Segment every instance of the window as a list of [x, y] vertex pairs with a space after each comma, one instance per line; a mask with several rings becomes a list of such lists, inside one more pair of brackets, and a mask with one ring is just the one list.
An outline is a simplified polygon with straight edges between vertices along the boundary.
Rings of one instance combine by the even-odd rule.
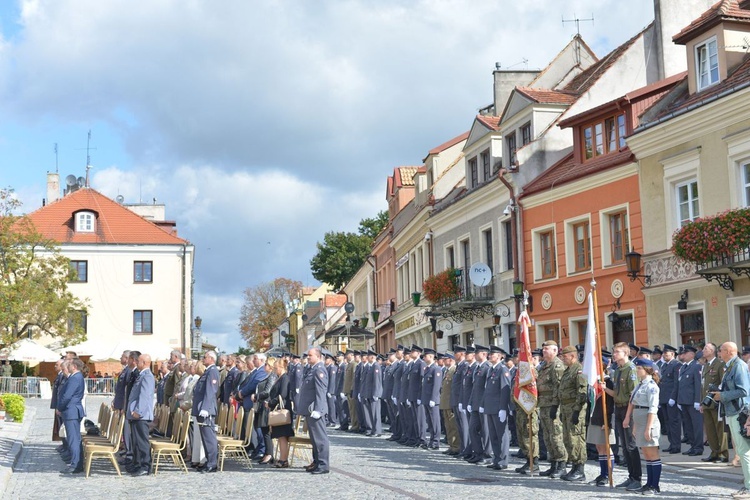
[[507, 149], [508, 147], [509, 167], [515, 165], [517, 160], [516, 155], [517, 148], [516, 143], [516, 137], [513, 131], [506, 139]]
[[446, 268], [455, 268], [455, 254], [453, 246], [450, 246], [446, 248]]
[[82, 310], [74, 310], [69, 312], [67, 328], [68, 333], [87, 333], [87, 316], [86, 311]]
[[95, 220], [93, 212], [87, 212], [83, 211], [85, 212], [80, 212], [75, 215], [75, 232], [95, 232], [95, 227], [94, 222]]
[[153, 314], [151, 310], [135, 310], [133, 313], [133, 330], [134, 334], [153, 334], [152, 314]]
[[489, 150], [483, 151], [480, 156], [481, 158], [483, 173], [483, 181], [487, 181], [491, 179], [491, 174], [490, 157]]
[[591, 263], [590, 234], [588, 221], [585, 221], [573, 224], [574, 258], [574, 270], [578, 272], [590, 269]]
[[696, 55], [696, 71], [698, 91], [719, 82], [718, 54], [716, 37], [706, 42], [695, 47]]
[[470, 187], [476, 187], [478, 184], [478, 172], [477, 159], [476, 157], [469, 160], [470, 182]]
[[610, 262], [611, 264], [624, 262], [628, 247], [629, 236], [628, 233], [628, 227], [627, 212], [623, 211], [618, 213], [609, 214], [610, 246]]
[[594, 157], [619, 151], [626, 145], [625, 138], [627, 131], [625, 114], [621, 113], [604, 119], [605, 120], [593, 123], [582, 128], [583, 155], [585, 159], [590, 159]]
[[88, 281], [88, 277], [87, 266], [88, 262], [84, 260], [82, 261], [70, 261], [70, 277], [69, 281], [73, 283], [84, 283]]
[[741, 342], [743, 346], [750, 345], [750, 306], [746, 306], [739, 307], [740, 323], [740, 334]]
[[464, 344], [465, 346], [469, 346], [474, 344], [474, 333], [472, 332], [465, 332], [464, 335], [465, 342]]
[[490, 270], [493, 271], [493, 251], [492, 230], [488, 229], [482, 232], [485, 249], [485, 253], [486, 263]]
[[461, 246], [463, 261], [463, 267], [465, 272], [468, 272], [471, 266], [470, 245], [469, 240], [465, 240], [461, 242]]
[[517, 343], [516, 328], [515, 323], [510, 323], [506, 325], [507, 330], [508, 346], [509, 352], [513, 353], [513, 350], [517, 347]]
[[554, 232], [552, 231], [546, 231], [539, 234], [540, 262], [542, 280], [555, 277], [556, 271], [556, 262]]
[[559, 325], [555, 324], [549, 324], [541, 326], [543, 334], [543, 341], [552, 340], [556, 341], [560, 346], [561, 342], [559, 332]]
[[744, 198], [744, 206], [750, 206], [750, 162], [743, 164], [742, 167], [742, 175]]
[[681, 340], [683, 344], [697, 344], [705, 340], [704, 325], [704, 317], [702, 311], [679, 314], [679, 319]]
[[522, 126], [521, 129], [522, 145], [526, 145], [530, 143], [531, 141], [531, 123], [529, 122]]
[[677, 213], [679, 225], [681, 227], [699, 217], [698, 190], [697, 180], [691, 180], [686, 182], [676, 185], [676, 191]]
[[134, 264], [134, 282], [139, 283], [152, 283], [152, 261], [135, 261]]
[[505, 253], [505, 269], [510, 270], [514, 268], [513, 261], [513, 251], [512, 226], [510, 222], [502, 222], [503, 233]]

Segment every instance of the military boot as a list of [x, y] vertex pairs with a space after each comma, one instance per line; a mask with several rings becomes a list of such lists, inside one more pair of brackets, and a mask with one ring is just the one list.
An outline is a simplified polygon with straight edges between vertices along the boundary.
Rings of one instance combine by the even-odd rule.
[[558, 465], [557, 467], [558, 462], [554, 461], [550, 461], [550, 468], [546, 470], [539, 473], [540, 476], [551, 476], [552, 473], [557, 470]]
[[567, 471], [566, 466], [566, 462], [564, 461], [559, 461], [557, 462], [556, 463], [556, 469], [549, 474], [550, 479], [551, 478], [559, 478], [566, 474]]
[[577, 482], [585, 482], [584, 464], [574, 464], [570, 472], [562, 477], [563, 480]]
[[[530, 467], [530, 464], [528, 459], [527, 459], [524, 465], [520, 467], [515, 469], [515, 472], [526, 475], [529, 475], [532, 471]], [[533, 471], [533, 472], [537, 472], [539, 471], [539, 467], [535, 460]]]

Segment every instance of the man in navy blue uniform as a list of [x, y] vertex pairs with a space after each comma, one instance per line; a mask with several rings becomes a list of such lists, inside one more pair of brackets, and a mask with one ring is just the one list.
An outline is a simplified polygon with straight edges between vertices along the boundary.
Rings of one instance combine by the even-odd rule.
[[306, 467], [307, 472], [315, 474], [326, 474], [330, 473], [329, 464], [329, 441], [326, 430], [325, 417], [327, 410], [326, 392], [328, 385], [328, 374], [321, 359], [322, 353], [321, 348], [313, 347], [308, 352], [308, 363], [310, 367], [304, 377], [300, 391], [300, 414], [306, 418], [309, 433], [313, 448], [313, 462]]
[[381, 422], [382, 411], [381, 400], [383, 396], [383, 370], [381, 365], [376, 359], [376, 353], [370, 349], [368, 356], [369, 367], [367, 373], [368, 380], [366, 384], [368, 388], [367, 397], [368, 402], [367, 407], [369, 411], [369, 420], [372, 427], [369, 436], [381, 437], [382, 433], [382, 420]]
[[508, 465], [508, 458], [510, 438], [507, 426], [509, 419], [511, 395], [511, 380], [510, 372], [503, 360], [505, 353], [499, 346], [491, 345], [489, 359], [491, 367], [486, 378], [483, 406], [490, 433], [490, 441], [493, 452], [493, 463], [487, 466], [496, 470], [506, 469]]
[[420, 357], [423, 351], [422, 347], [416, 345], [412, 345], [410, 356], [413, 362], [410, 368], [408, 378], [408, 402], [410, 406], [412, 421], [414, 442], [413, 446], [418, 446], [427, 445], [426, 436], [426, 416], [421, 397], [422, 380], [426, 366], [424, 362]]
[[489, 351], [488, 347], [475, 344], [477, 365], [473, 372], [472, 390], [469, 405], [466, 410], [470, 414], [469, 423], [470, 440], [472, 444], [472, 451], [474, 456], [468, 460], [471, 463], [489, 463], [489, 432], [486, 415], [484, 410], [483, 403], [486, 379], [490, 368], [487, 358]]
[[664, 343], [662, 356], [661, 377], [659, 382], [660, 392], [660, 408], [665, 417], [667, 435], [669, 443], [668, 447], [662, 450], [669, 453], [674, 454], [681, 452], [681, 417], [675, 401], [671, 398], [676, 387], [679, 370], [682, 365], [675, 359], [676, 349], [670, 345]]
[[327, 352], [324, 363], [328, 376], [328, 385], [326, 397], [328, 406], [328, 412], [327, 420], [329, 426], [333, 426], [338, 425], [339, 421], [336, 405], [336, 401], [337, 375], [338, 369], [335, 362], [335, 357], [332, 352]]
[[219, 386], [219, 371], [215, 364], [218, 355], [213, 351], [206, 351], [203, 360], [206, 369], [195, 385], [193, 396], [192, 416], [197, 419], [201, 437], [207, 460], [206, 464], [198, 469], [201, 473], [212, 473], [218, 471], [218, 444], [214, 424], [217, 411], [217, 397]]
[[703, 420], [700, 408], [702, 386], [701, 373], [701, 365], [694, 359], [698, 348], [691, 345], [684, 345], [684, 363], [678, 371], [678, 380], [672, 394], [672, 398], [680, 411], [686, 431], [686, 436], [691, 448], [682, 454], [693, 456], [702, 455], [704, 450], [703, 429]]
[[60, 472], [64, 474], [75, 474], [83, 472], [83, 463], [82, 444], [80, 430], [81, 421], [85, 414], [82, 402], [85, 390], [85, 383], [82, 372], [83, 362], [78, 358], [64, 362], [69, 375], [61, 390], [57, 404], [57, 412], [62, 418], [66, 433], [68, 447], [70, 454], [70, 462], [67, 468]]
[[136, 476], [148, 475], [151, 467], [151, 459], [149, 439], [149, 425], [153, 419], [153, 398], [155, 387], [155, 380], [150, 369], [151, 363], [151, 357], [147, 354], [141, 354], [138, 360], [138, 375], [130, 392], [125, 416], [131, 428], [131, 447], [133, 451], [133, 458], [132, 463], [126, 470]]
[[440, 391], [442, 386], [443, 374], [441, 367], [435, 362], [435, 350], [428, 348], [424, 348], [424, 356], [425, 368], [421, 392], [421, 401], [426, 415], [426, 419], [430, 432], [429, 443], [421, 447], [438, 450], [441, 433], [440, 410]]

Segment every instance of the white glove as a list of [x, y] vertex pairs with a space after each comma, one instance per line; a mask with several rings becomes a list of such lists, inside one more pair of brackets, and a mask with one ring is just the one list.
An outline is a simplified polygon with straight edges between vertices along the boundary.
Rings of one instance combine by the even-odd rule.
[[411, 407], [411, 403], [408, 399], [406, 402], [407, 407], [411, 408], [409, 407]]
[[669, 399], [668, 404], [671, 408], [672, 407], [675, 405], [675, 400], [673, 399]]
[[380, 398], [378, 397], [373, 397], [373, 400], [376, 402], [378, 402]]
[[507, 416], [505, 410], [500, 410], [498, 415], [501, 423], [506, 421]]
[[206, 418], [210, 415], [209, 414], [207, 410], [201, 410], [199, 413], [199, 415], [200, 417], [205, 419]]
[[458, 406], [459, 411], [462, 412], [464, 411], [462, 403], [459, 403]]
[[700, 409], [700, 404], [699, 402], [695, 402], [694, 405], [694, 409], [697, 411], [701, 410]]
[[467, 408], [466, 408], [469, 413], [473, 412], [472, 411], [472, 407], [471, 405], [467, 405]]
[[361, 395], [358, 395], [357, 398], [358, 401], [361, 402]]
[[317, 411], [312, 411], [310, 415], [311, 418], [315, 420], [317, 420], [321, 418], [321, 413]]
[[330, 393], [326, 393], [327, 398], [331, 398], [332, 396]]
[[435, 402], [433, 401], [429, 401], [429, 407], [433, 408], [435, 406]]
[[299, 394], [300, 390], [298, 387], [296, 390], [295, 388], [295, 392], [298, 394]]
[[680, 405], [678, 404], [677, 406], [680, 411], [682, 411], [682, 405]]
[[465, 409], [461, 409], [459, 410], [460, 412], [465, 414], [466, 412], [466, 410]]
[[391, 399], [394, 404], [397, 404], [397, 398], [394, 396], [392, 396]]
[[480, 414], [484, 414], [484, 409], [483, 407], [479, 407], [479, 412]]
[[417, 402], [418, 407], [420, 405], [422, 405], [422, 403], [421, 399], [418, 399]]
[[340, 393], [340, 397], [342, 400], [345, 399], [345, 395], [344, 393]]

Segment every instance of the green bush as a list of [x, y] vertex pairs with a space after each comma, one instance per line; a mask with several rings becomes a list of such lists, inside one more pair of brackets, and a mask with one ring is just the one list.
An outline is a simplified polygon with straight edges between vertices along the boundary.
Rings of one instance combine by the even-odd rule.
[[11, 418], [17, 422], [22, 422], [25, 410], [25, 401], [22, 396], [15, 394], [2, 394], [0, 396], [5, 406], [6, 412], [6, 416]]

